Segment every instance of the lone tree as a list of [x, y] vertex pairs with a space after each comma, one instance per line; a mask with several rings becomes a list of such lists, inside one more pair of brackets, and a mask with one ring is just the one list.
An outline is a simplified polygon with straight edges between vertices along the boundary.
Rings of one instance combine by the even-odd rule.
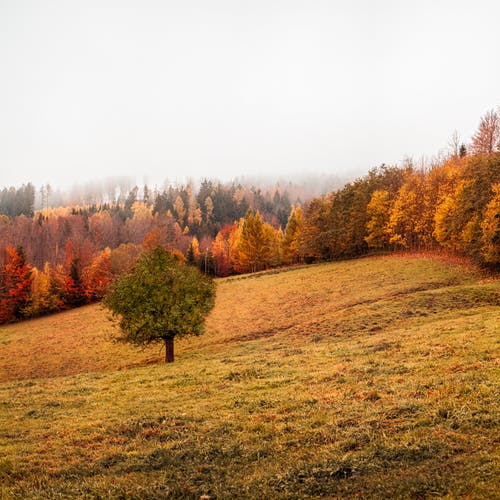
[[118, 318], [122, 334], [119, 340], [143, 346], [164, 341], [166, 352], [165, 362], [174, 362], [174, 337], [190, 334], [198, 335], [202, 333], [206, 316], [214, 306], [215, 292], [215, 284], [211, 278], [202, 274], [194, 267], [184, 264], [162, 247], [158, 247], [152, 251], [142, 256], [132, 271], [117, 280], [110, 288], [104, 300], [104, 304]]

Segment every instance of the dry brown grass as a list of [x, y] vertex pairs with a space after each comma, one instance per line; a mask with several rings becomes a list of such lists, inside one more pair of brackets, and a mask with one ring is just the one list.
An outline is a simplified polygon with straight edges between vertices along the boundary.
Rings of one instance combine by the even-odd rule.
[[[177, 359], [173, 365], [165, 365], [157, 348], [145, 353], [107, 340], [112, 329], [97, 305], [26, 323], [1, 328], [0, 439], [0, 493], [7, 498], [200, 498], [201, 494], [216, 498], [492, 498], [497, 494], [500, 283], [483, 281], [480, 273], [470, 266], [438, 259], [406, 256], [371, 258], [219, 280], [217, 302], [203, 336], [177, 341]], [[34, 346], [39, 348], [37, 360], [29, 358]], [[31, 373], [50, 378], [24, 380]]]
[[47, 378], [72, 375], [80, 373], [107, 370], [117, 370], [160, 360], [161, 356], [158, 347], [140, 351], [128, 345], [112, 341], [112, 337], [116, 332], [115, 328], [106, 318], [110, 315], [99, 305], [90, 305], [84, 307], [29, 321], [5, 326], [1, 329], [0, 346], [0, 381], [16, 380], [34, 378]]
[[[246, 275], [218, 280], [217, 304], [207, 323], [207, 334], [199, 338], [177, 342], [175, 347], [180, 355], [184, 350], [234, 341], [248, 340], [280, 334], [316, 335], [336, 333], [335, 327], [343, 317], [349, 319], [378, 301], [396, 299], [418, 291], [475, 279], [479, 276], [478, 271], [464, 263], [415, 254], [410, 256], [382, 257], [365, 259], [332, 265], [326, 264]], [[108, 319], [109, 313], [99, 305], [91, 305], [49, 316], [6, 326], [0, 329], [0, 381], [73, 375], [80, 373], [108, 370], [117, 370], [163, 361], [162, 344], [141, 350], [112, 340], [119, 333]], [[376, 322], [370, 328], [379, 328]], [[410, 267], [404, 262], [413, 262]]]

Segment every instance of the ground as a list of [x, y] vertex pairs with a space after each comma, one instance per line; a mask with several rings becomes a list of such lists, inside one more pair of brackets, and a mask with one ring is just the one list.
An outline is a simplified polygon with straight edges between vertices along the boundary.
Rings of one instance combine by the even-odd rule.
[[431, 256], [413, 255], [394, 257], [378, 257], [295, 268], [218, 280], [217, 300], [203, 336], [176, 340], [176, 363], [165, 365], [159, 345], [144, 351], [111, 341], [116, 332], [99, 304], [0, 328], [0, 479], [2, 498], [120, 498], [200, 498], [203, 494], [213, 498], [321, 498], [495, 498], [498, 494], [498, 348], [500, 324], [500, 281], [465, 263]]

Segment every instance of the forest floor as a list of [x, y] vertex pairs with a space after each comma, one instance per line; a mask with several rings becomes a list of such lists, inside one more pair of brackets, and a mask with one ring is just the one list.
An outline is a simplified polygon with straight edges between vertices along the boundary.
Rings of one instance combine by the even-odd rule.
[[366, 258], [352, 261], [305, 266], [217, 280], [217, 300], [203, 336], [176, 340], [176, 363], [165, 365], [159, 345], [142, 351], [111, 340], [117, 331], [99, 304], [0, 328], [0, 498], [199, 498], [204, 495], [213, 498], [498, 498], [500, 281], [471, 266], [442, 258], [410, 255]]

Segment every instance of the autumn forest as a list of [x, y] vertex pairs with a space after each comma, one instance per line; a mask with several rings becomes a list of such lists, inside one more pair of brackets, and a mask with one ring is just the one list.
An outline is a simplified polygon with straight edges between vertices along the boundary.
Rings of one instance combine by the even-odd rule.
[[141, 253], [161, 245], [204, 272], [216, 276], [253, 272], [284, 265], [353, 258], [373, 252], [418, 251], [444, 251], [469, 258], [484, 266], [498, 267], [500, 263], [500, 113], [491, 110], [481, 118], [477, 132], [466, 145], [454, 137], [448, 153], [428, 163], [416, 164], [409, 160], [398, 166], [382, 165], [369, 171], [366, 175], [325, 195], [308, 198], [305, 193], [293, 192], [279, 185], [264, 189], [235, 182], [227, 184], [204, 179], [197, 187], [192, 183], [168, 187], [163, 190], [133, 187], [123, 195], [77, 205], [56, 207], [49, 203], [49, 186], [41, 188], [41, 206], [35, 211], [36, 188], [31, 184], [0, 190], [0, 323], [38, 316], [100, 300], [114, 277], [131, 270]]

